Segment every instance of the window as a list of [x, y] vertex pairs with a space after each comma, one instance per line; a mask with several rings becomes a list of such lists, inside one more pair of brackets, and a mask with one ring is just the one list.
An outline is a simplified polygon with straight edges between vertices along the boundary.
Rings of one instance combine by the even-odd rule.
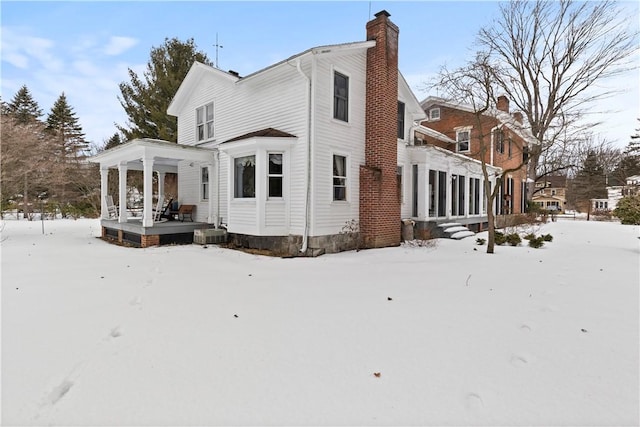
[[347, 167], [347, 157], [338, 155], [333, 155], [333, 201], [346, 201], [346, 185], [347, 177], [346, 173]]
[[197, 141], [201, 141], [213, 138], [214, 136], [213, 107], [213, 103], [209, 103], [202, 107], [197, 108], [196, 111], [197, 137]]
[[404, 139], [405, 119], [405, 104], [402, 102], [398, 101], [397, 110], [397, 138], [400, 139]]
[[429, 110], [429, 119], [432, 120], [439, 120], [440, 118], [440, 108], [433, 108]]
[[283, 198], [283, 153], [268, 153], [268, 198]]
[[496, 152], [500, 153], [504, 153], [504, 142], [505, 136], [503, 131], [501, 130], [496, 130], [495, 135], [495, 144]]
[[209, 170], [207, 166], [201, 168], [201, 199], [204, 200], [208, 200], [209, 196]]
[[403, 168], [402, 166], [397, 166], [397, 188], [398, 200], [401, 205], [403, 202], [403, 188], [402, 184]]
[[465, 130], [463, 131], [457, 131], [457, 138], [458, 152], [469, 152], [470, 132], [469, 130]]
[[349, 78], [342, 74], [335, 72], [334, 75], [334, 118], [343, 121], [348, 122], [348, 107], [349, 85]]
[[442, 217], [446, 216], [447, 212], [446, 199], [447, 201], [447, 173], [443, 171], [429, 170], [429, 217]]
[[471, 215], [478, 215], [480, 211], [480, 178], [469, 178], [469, 196], [468, 213]]
[[255, 155], [251, 155], [234, 159], [234, 198], [255, 198]]
[[508, 139], [508, 158], [512, 158], [512, 139], [510, 136]]

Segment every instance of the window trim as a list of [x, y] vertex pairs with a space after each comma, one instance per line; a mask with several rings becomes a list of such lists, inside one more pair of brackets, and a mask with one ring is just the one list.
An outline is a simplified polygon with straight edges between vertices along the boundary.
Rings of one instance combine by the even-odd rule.
[[[201, 166], [200, 175], [200, 201], [209, 201], [209, 169], [207, 165]], [[206, 182], [204, 177], [206, 170]]]
[[[270, 151], [266, 150], [266, 187], [266, 200], [284, 200], [284, 177], [285, 167], [284, 169], [285, 157], [284, 152], [280, 151]], [[269, 169], [270, 163], [270, 155], [281, 155], [281, 174], [272, 174]], [[270, 183], [272, 178], [280, 178], [280, 184], [281, 196], [270, 196]]]
[[[195, 111], [195, 123], [196, 121], [195, 136], [196, 142], [199, 143], [215, 139], [215, 106], [213, 100], [196, 108]], [[207, 109], [210, 105], [211, 109], [211, 120], [207, 120]], [[202, 111], [203, 116], [203, 121], [199, 123], [199, 111]], [[201, 140], [199, 130], [200, 126], [204, 127], [203, 128], [203, 137]], [[209, 129], [208, 124], [211, 123], [211, 135], [209, 135]]]
[[405, 139], [406, 117], [406, 104], [402, 101], [398, 99], [397, 104], [397, 139], [404, 141]]
[[[441, 116], [441, 114], [440, 107], [435, 107], [430, 109], [429, 110], [429, 120], [431, 121], [435, 121], [440, 120]], [[436, 113], [437, 111], [437, 114], [433, 114]]]
[[[343, 152], [332, 152], [330, 157], [331, 161], [330, 167], [331, 175], [331, 194], [330, 198], [332, 203], [348, 203], [350, 200], [349, 181], [350, 183], [350, 156]], [[345, 194], [344, 199], [335, 199], [335, 189], [336, 187], [334, 183], [335, 178], [344, 178], [344, 188]], [[334, 158], [337, 156], [345, 158], [345, 168], [344, 175], [334, 175]]]
[[[331, 80], [332, 94], [331, 101], [332, 99], [331, 118], [335, 121], [341, 123], [346, 124], [350, 123], [350, 116], [351, 118], [350, 109], [351, 105], [350, 101], [351, 89], [351, 75], [339, 69], [332, 67]], [[345, 113], [346, 117], [344, 119], [337, 117], [336, 103], [336, 99], [338, 96], [336, 93], [336, 75], [339, 75], [345, 78], [346, 80], [347, 91], [345, 99], [346, 104]]]
[[[471, 127], [466, 127], [462, 128], [456, 128], [456, 151], [462, 153], [466, 153], [470, 152], [471, 138]], [[466, 150], [461, 150], [460, 147], [460, 142], [459, 136], [463, 133], [468, 133], [467, 146]]]
[[[255, 200], [257, 192], [257, 184], [256, 180], [257, 174], [257, 153], [253, 151], [253, 154], [248, 154], [235, 156], [231, 157], [232, 163], [232, 200]], [[237, 192], [236, 167], [236, 160], [239, 159], [248, 158], [253, 156], [254, 168], [253, 197], [236, 196]]]

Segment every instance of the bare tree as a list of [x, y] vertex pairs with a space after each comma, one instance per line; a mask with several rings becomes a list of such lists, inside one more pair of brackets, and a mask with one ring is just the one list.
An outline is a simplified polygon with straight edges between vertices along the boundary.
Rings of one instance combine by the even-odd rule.
[[[487, 54], [479, 53], [473, 61], [455, 70], [449, 70], [444, 66], [431, 84], [431, 88], [437, 88], [444, 98], [469, 106], [473, 109], [475, 139], [479, 142], [477, 150], [470, 152], [470, 157], [480, 159], [484, 182], [484, 192], [487, 203], [488, 234], [487, 253], [494, 253], [495, 247], [495, 215], [493, 208], [500, 191], [505, 176], [520, 170], [525, 166], [525, 157], [521, 151], [519, 158], [524, 159], [516, 166], [504, 170], [491, 176], [487, 163], [487, 154], [492, 149], [490, 140], [492, 129], [495, 125], [486, 121], [487, 117], [496, 117], [499, 113], [496, 107], [497, 103], [496, 86], [494, 76], [496, 71], [489, 62], [490, 58]], [[491, 179], [495, 179], [495, 185], [491, 188]]]
[[584, 120], [587, 109], [593, 107], [594, 102], [611, 95], [613, 91], [601, 88], [599, 83], [628, 71], [631, 67], [630, 59], [638, 49], [638, 33], [630, 29], [630, 17], [625, 17], [613, 1], [581, 2], [570, 0], [551, 1], [541, 0], [532, 1], [517, 0], [501, 4], [499, 17], [479, 32], [478, 39], [481, 49], [485, 49], [494, 65], [495, 81], [524, 114], [539, 145], [532, 147], [529, 172], [529, 178], [536, 180], [540, 162], [547, 160], [542, 153], [555, 145], [564, 145], [563, 150], [575, 141], [576, 134], [584, 130]]
[[30, 219], [33, 202], [39, 194], [46, 190], [48, 185], [47, 172], [51, 159], [52, 144], [45, 131], [45, 125], [40, 121], [32, 120], [22, 124], [10, 114], [2, 114], [0, 125], [2, 129], [0, 136], [1, 160], [1, 199], [4, 204], [8, 200], [22, 201], [24, 215]]

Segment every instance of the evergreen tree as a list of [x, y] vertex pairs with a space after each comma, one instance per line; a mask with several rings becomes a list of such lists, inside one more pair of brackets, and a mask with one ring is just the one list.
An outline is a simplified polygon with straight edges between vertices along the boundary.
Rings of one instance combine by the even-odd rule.
[[595, 151], [590, 151], [587, 155], [583, 163], [582, 167], [578, 172], [572, 184], [572, 192], [576, 205], [586, 209], [588, 220], [591, 212], [591, 199], [602, 198], [607, 198], [606, 181], [604, 169], [599, 162]]
[[113, 148], [123, 143], [124, 142], [121, 137], [120, 133], [116, 132], [106, 141], [103, 147], [103, 150], [107, 150], [111, 148]]
[[7, 106], [9, 113], [14, 115], [14, 116], [18, 122], [24, 124], [34, 120], [38, 120], [43, 114], [37, 102], [33, 98], [26, 85], [23, 85], [14, 96], [11, 102]]
[[64, 91], [55, 102], [46, 120], [47, 126], [47, 130], [56, 135], [60, 143], [60, 151], [58, 154], [63, 157], [79, 158], [84, 157], [85, 152], [88, 148], [88, 144], [78, 119], [72, 107], [68, 103]]
[[147, 68], [141, 78], [133, 70], [129, 70], [130, 83], [123, 82], [119, 85], [121, 93], [119, 100], [129, 119], [128, 127], [116, 125], [123, 134], [126, 140], [137, 138], [154, 138], [177, 142], [177, 121], [175, 117], [170, 116], [165, 112], [194, 61], [212, 65], [205, 52], [198, 51], [193, 39], [183, 42], [177, 39], [165, 39], [165, 43], [161, 46], [152, 48]]

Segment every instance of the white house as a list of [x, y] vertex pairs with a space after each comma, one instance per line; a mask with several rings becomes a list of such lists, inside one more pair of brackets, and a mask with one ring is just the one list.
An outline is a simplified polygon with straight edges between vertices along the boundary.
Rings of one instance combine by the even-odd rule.
[[[195, 228], [217, 227], [224, 223], [230, 240], [237, 246], [260, 248], [290, 255], [340, 251], [362, 245], [367, 248], [399, 245], [402, 218], [411, 218], [419, 223], [436, 222], [429, 212], [437, 202], [442, 206], [439, 222], [455, 217], [481, 223], [486, 220], [479, 162], [435, 147], [414, 145], [414, 134], [426, 115], [398, 69], [398, 30], [384, 10], [367, 24], [367, 40], [312, 48], [245, 77], [199, 63], [192, 66], [167, 110], [178, 119], [178, 144], [152, 140], [135, 140], [91, 158], [101, 166], [104, 197], [109, 169], [118, 168], [122, 190], [128, 169], [141, 169], [144, 173], [144, 213], [138, 222], [127, 217], [126, 202], [121, 195], [118, 220], [102, 218], [103, 235], [148, 246], [163, 243], [164, 234], [187, 234]], [[158, 223], [153, 218], [152, 172], [162, 173], [170, 171], [178, 173], [178, 202], [183, 205], [195, 205], [194, 224]], [[434, 184], [442, 190], [440, 199], [433, 200]], [[440, 183], [428, 180], [435, 170]], [[459, 206], [460, 190], [465, 194], [463, 206]], [[356, 222], [360, 233], [352, 233]]]

